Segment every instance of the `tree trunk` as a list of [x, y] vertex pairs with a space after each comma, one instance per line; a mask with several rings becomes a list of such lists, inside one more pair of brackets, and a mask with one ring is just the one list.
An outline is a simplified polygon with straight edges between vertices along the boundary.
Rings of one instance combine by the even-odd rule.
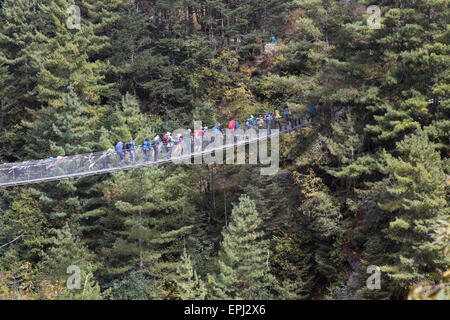
[[[226, 181], [225, 172], [223, 172], [223, 183], [224, 201], [224, 207], [225, 225], [228, 230], [228, 222], [227, 209], [227, 205], [226, 188]], [[225, 168], [224, 169], [225, 171]]]
[[[139, 244], [139, 248], [140, 262], [139, 267], [141, 271], [143, 268], [142, 248], [142, 239], [139, 235], [139, 241], [138, 239]], [[139, 204], [142, 205], [142, 183], [143, 173], [141, 173], [139, 183]], [[142, 224], [142, 210], [143, 209], [139, 208], [139, 223]]]
[[211, 183], [210, 181], [212, 196], [213, 206], [213, 210], [215, 217], [217, 217], [216, 202], [215, 196], [214, 179], [214, 168], [213, 166], [211, 173]]

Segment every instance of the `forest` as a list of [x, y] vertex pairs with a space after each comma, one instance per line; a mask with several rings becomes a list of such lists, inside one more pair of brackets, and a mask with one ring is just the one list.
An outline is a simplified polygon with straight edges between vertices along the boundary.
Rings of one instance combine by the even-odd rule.
[[[0, 164], [104, 151], [134, 138], [139, 147], [144, 140], [181, 128], [193, 128], [193, 121], [201, 121], [208, 127], [234, 119], [243, 124], [250, 117], [288, 108], [301, 118], [309, 118], [312, 105], [317, 106], [313, 124], [280, 136], [278, 173], [261, 176], [261, 165], [196, 164], [186, 165], [167, 164], [111, 173], [0, 189], [0, 300], [397, 300], [450, 299], [449, 217], [450, 143], [450, 12], [447, 0], [268, 0], [0, 0]], [[81, 286], [74, 288], [68, 285], [74, 270], [79, 272]], [[374, 5], [379, 9], [379, 26], [373, 27], [377, 17], [367, 7]], [[377, 273], [380, 277], [373, 287], [370, 281]]]

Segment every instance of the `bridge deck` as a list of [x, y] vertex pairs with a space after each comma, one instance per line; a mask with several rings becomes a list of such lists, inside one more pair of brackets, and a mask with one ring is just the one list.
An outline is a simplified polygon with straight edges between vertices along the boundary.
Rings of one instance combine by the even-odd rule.
[[5, 187], [22, 185], [95, 175], [152, 166], [167, 163], [173, 161], [180, 161], [197, 157], [217, 151], [231, 149], [236, 147], [253, 143], [273, 137], [310, 125], [312, 122], [306, 122], [281, 130], [272, 130], [271, 134], [262, 131], [261, 134], [254, 135], [252, 139], [241, 139], [234, 143], [221, 145], [216, 148], [208, 148], [208, 144], [204, 144], [202, 149], [200, 145], [200, 151], [191, 150], [191, 152], [180, 152], [182, 148], [178, 148], [171, 154], [160, 152], [155, 162], [153, 150], [149, 157], [149, 162], [145, 162], [145, 154], [141, 148], [137, 148], [135, 152], [135, 161], [131, 164], [121, 165], [117, 154], [111, 149], [107, 151], [95, 153], [56, 158], [51, 160], [42, 160], [3, 164], [0, 168], [0, 187]]

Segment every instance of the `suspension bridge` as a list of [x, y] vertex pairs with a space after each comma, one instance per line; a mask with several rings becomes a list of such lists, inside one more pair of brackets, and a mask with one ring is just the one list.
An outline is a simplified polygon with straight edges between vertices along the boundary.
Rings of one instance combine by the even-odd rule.
[[[173, 145], [169, 150], [162, 145], [162, 151], [167, 150], [164, 152], [159, 152], [155, 154], [153, 149], [149, 161], [145, 161], [145, 154], [140, 146], [134, 150], [135, 155], [133, 163], [129, 158], [127, 164], [121, 163], [120, 158], [113, 149], [101, 152], [87, 154], [83, 154], [70, 156], [27, 161], [18, 163], [7, 163], [0, 165], [0, 187], [6, 187], [33, 184], [72, 178], [76, 178], [88, 176], [105, 174], [118, 171], [129, 170], [185, 160], [203, 156], [214, 152], [223, 151], [269, 139], [310, 125], [310, 121], [307, 122], [293, 121], [290, 124], [286, 123], [284, 129], [280, 130], [271, 130], [270, 127], [262, 131], [257, 131], [255, 135], [247, 136], [243, 139], [235, 139], [230, 143], [220, 145], [217, 147], [207, 147], [215, 141], [208, 138], [200, 144], [198, 149], [195, 144], [190, 143]], [[188, 151], [182, 149], [188, 145]], [[226, 138], [225, 141], [230, 142]]]

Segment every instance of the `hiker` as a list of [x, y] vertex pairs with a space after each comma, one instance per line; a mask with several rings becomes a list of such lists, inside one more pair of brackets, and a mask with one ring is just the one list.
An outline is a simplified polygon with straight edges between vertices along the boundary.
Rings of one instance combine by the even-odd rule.
[[297, 118], [296, 117], [296, 112], [295, 110], [291, 110], [291, 119], [293, 126], [294, 127], [298, 125], [299, 123], [297, 122], [299, 122]]
[[282, 119], [281, 115], [280, 115], [278, 110], [275, 110], [274, 114], [273, 112], [273, 116], [275, 127], [278, 126], [281, 132], [282, 129], [281, 126], [281, 117]]
[[202, 148], [202, 143], [203, 135], [204, 133], [202, 129], [197, 129], [195, 130], [194, 131], [194, 144], [195, 152], [197, 152], [199, 148]]
[[223, 136], [223, 131], [221, 126], [219, 122], [218, 124], [215, 125], [212, 130], [213, 130], [213, 133], [218, 134], [220, 132]]
[[180, 156], [182, 154], [178, 152], [182, 149], [179, 148], [182, 148], [183, 139], [181, 134], [177, 134], [174, 141], [174, 145], [173, 149], [172, 154], [175, 153], [176, 156]]
[[264, 120], [262, 115], [259, 115], [256, 120], [256, 124], [259, 130], [261, 130], [262, 129], [264, 124]]
[[115, 149], [115, 150], [119, 157], [120, 163], [119, 161], [119, 166], [123, 164], [124, 158], [123, 143], [124, 142], [120, 141], [116, 144]]
[[247, 118], [246, 125], [249, 130], [250, 129], [252, 128], [254, 124], [255, 124], [253, 115], [251, 115], [251, 116], [248, 120]]
[[294, 123], [293, 123], [291, 115], [291, 111], [290, 111], [289, 107], [287, 107], [284, 109], [283, 116], [286, 120], [286, 129], [288, 128], [289, 124], [290, 122], [291, 124], [292, 129], [294, 127]]
[[131, 152], [131, 146], [130, 142], [123, 142], [124, 149], [125, 161], [127, 161], [127, 159]]
[[187, 129], [183, 135], [183, 139], [184, 141], [189, 140], [193, 139], [192, 138], [191, 129]]
[[317, 110], [317, 109], [316, 105], [313, 105], [310, 110], [310, 117], [311, 121], [313, 121], [315, 117]]
[[[218, 123], [213, 127], [212, 131], [213, 131], [214, 144], [215, 143], [220, 139], [223, 139], [223, 131], [221, 126], [220, 123]], [[210, 137], [209, 141], [213, 140]]]
[[151, 150], [151, 145], [149, 141], [149, 138], [146, 138], [142, 145], [142, 149], [144, 153], [145, 157], [144, 163], [145, 162], [146, 164], [149, 160], [149, 154]]
[[202, 141], [202, 149], [203, 151], [205, 147], [207, 142], [208, 128], [209, 127], [204, 127], [202, 131], [201, 137]]
[[193, 151], [193, 138], [191, 132], [192, 132], [191, 129], [187, 129], [183, 135], [183, 155], [184, 154], [186, 153], [186, 149], [185, 151], [184, 148], [190, 149], [191, 154]]
[[273, 116], [269, 113], [267, 113], [264, 120], [265, 120], [266, 124], [266, 129], [268, 130], [267, 133], [270, 134], [271, 128], [271, 124], [273, 120]]
[[154, 162], [156, 162], [158, 161], [158, 157], [160, 145], [160, 138], [158, 134], [153, 140], [151, 146], [154, 151]]
[[235, 120], [231, 120], [230, 122], [229, 120], [228, 129], [231, 130], [235, 130], [236, 125], [237, 121]]
[[130, 150], [131, 161], [134, 165], [135, 159], [135, 155], [136, 147], [135, 138], [133, 137], [129, 144]]
[[170, 132], [167, 132], [163, 137], [163, 144], [165, 148], [166, 156], [168, 158], [170, 158], [171, 153], [174, 140], [173, 139]]
[[274, 36], [272, 36], [271, 39], [271, 43], [274, 44], [275, 44], [276, 40]]

